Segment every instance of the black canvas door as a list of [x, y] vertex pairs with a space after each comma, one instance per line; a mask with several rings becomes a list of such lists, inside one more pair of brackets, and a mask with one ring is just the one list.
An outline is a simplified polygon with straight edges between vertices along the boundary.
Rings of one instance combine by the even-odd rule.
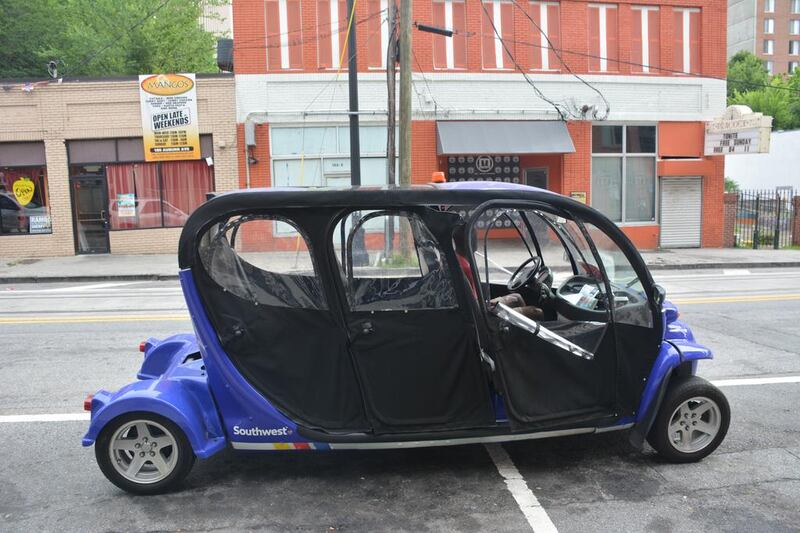
[[108, 202], [105, 177], [78, 177], [71, 180], [74, 228], [76, 244], [76, 253], [84, 254], [109, 253], [108, 223]]
[[419, 431], [427, 428], [446, 429], [481, 427], [491, 423], [493, 416], [488, 394], [488, 383], [482, 370], [474, 326], [458, 300], [448, 261], [439, 242], [420, 217], [414, 213], [378, 211], [345, 216], [333, 233], [334, 247], [341, 262], [350, 348], [356, 364], [371, 424], [376, 432]]
[[[514, 427], [522, 429], [553, 425], [568, 419], [594, 419], [613, 411], [616, 350], [609, 312], [602, 301], [603, 283], [595, 257], [585, 239], [578, 232], [578, 238], [562, 230], [561, 226], [576, 223], [537, 210], [508, 208], [495, 205], [483, 215], [478, 214], [472, 225], [474, 260], [478, 269], [488, 328], [492, 339], [492, 351], [509, 418]], [[513, 238], [491, 232], [496, 227], [517, 229]], [[528, 282], [516, 288], [515, 280], [528, 278], [526, 272], [533, 274]]]

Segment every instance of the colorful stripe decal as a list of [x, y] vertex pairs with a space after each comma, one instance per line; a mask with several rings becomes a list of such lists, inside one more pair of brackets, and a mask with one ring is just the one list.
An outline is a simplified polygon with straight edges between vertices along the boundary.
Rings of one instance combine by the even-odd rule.
[[330, 444], [322, 443], [298, 442], [275, 442], [271, 443], [255, 442], [234, 442], [231, 443], [234, 449], [243, 450], [277, 450], [281, 451], [286, 450], [331, 450]]

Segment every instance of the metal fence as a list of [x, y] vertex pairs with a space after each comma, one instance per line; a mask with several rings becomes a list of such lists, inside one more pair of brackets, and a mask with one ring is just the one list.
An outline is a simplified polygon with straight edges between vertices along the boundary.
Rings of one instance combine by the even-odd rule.
[[742, 248], [772, 248], [777, 249], [793, 245], [792, 235], [795, 213], [793, 201], [795, 191], [789, 187], [781, 187], [773, 190], [743, 190], [738, 192], [739, 196], [736, 209], [736, 216], [734, 226], [734, 246]]

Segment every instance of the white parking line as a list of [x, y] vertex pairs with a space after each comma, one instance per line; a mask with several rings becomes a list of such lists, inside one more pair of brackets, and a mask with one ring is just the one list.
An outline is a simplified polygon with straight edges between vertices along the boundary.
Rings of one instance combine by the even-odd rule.
[[13, 423], [36, 422], [52, 422], [75, 421], [87, 421], [91, 418], [89, 413], [62, 413], [60, 414], [35, 414], [13, 415], [4, 415], [0, 416], [0, 423]]
[[528, 486], [526, 482], [501, 444], [487, 444], [485, 447], [500, 474], [504, 478], [507, 488], [514, 498], [527, 520], [533, 531], [537, 533], [546, 532], [553, 532], [557, 533], [557, 529], [544, 509]]
[[718, 387], [722, 387], [746, 385], [784, 384], [787, 383], [800, 383], [800, 376], [782, 376], [778, 377], [750, 378], [727, 379], [710, 381], [711, 383]]

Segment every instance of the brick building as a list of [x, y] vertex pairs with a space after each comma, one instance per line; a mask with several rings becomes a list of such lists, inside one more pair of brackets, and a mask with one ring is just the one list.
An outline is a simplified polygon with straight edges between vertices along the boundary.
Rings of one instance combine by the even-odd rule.
[[[690, 0], [615, 2], [492, 0], [415, 0], [413, 7], [414, 21], [455, 30], [453, 38], [413, 31], [413, 182], [429, 182], [432, 171], [444, 171], [449, 180], [498, 179], [540, 186], [587, 201], [616, 220], [640, 247], [675, 246], [722, 246], [723, 158], [703, 156], [703, 123], [723, 113], [725, 106], [726, 2]], [[234, 67], [236, 83], [240, 186], [330, 186], [350, 183], [345, 37], [348, 17], [345, 0], [233, 0]], [[357, 0], [352, 29], [357, 32], [363, 183], [386, 183], [386, 88], [387, 0]], [[547, 99], [559, 106], [567, 120], [563, 123], [552, 104], [539, 97], [519, 72], [517, 64]], [[591, 87], [569, 73], [579, 74]]]
[[[138, 82], [137, 78], [26, 84], [0, 81], [0, 199], [2, 210], [0, 225], [0, 258], [65, 255], [80, 253], [175, 253], [183, 222], [191, 211], [204, 200], [206, 192], [231, 190], [237, 187], [238, 167], [236, 144], [234, 82], [231, 75], [197, 75], [197, 101], [202, 159], [153, 164], [144, 162]], [[33, 189], [32, 199], [23, 206], [12, 191], [16, 181], [28, 179]], [[132, 194], [136, 200], [135, 214], [123, 216], [117, 199], [119, 194]]]
[[728, 37], [728, 50], [727, 55], [729, 59], [736, 53], [743, 50], [753, 53], [763, 61], [766, 68], [771, 74], [793, 73], [800, 65], [800, 0], [729, 0]]

